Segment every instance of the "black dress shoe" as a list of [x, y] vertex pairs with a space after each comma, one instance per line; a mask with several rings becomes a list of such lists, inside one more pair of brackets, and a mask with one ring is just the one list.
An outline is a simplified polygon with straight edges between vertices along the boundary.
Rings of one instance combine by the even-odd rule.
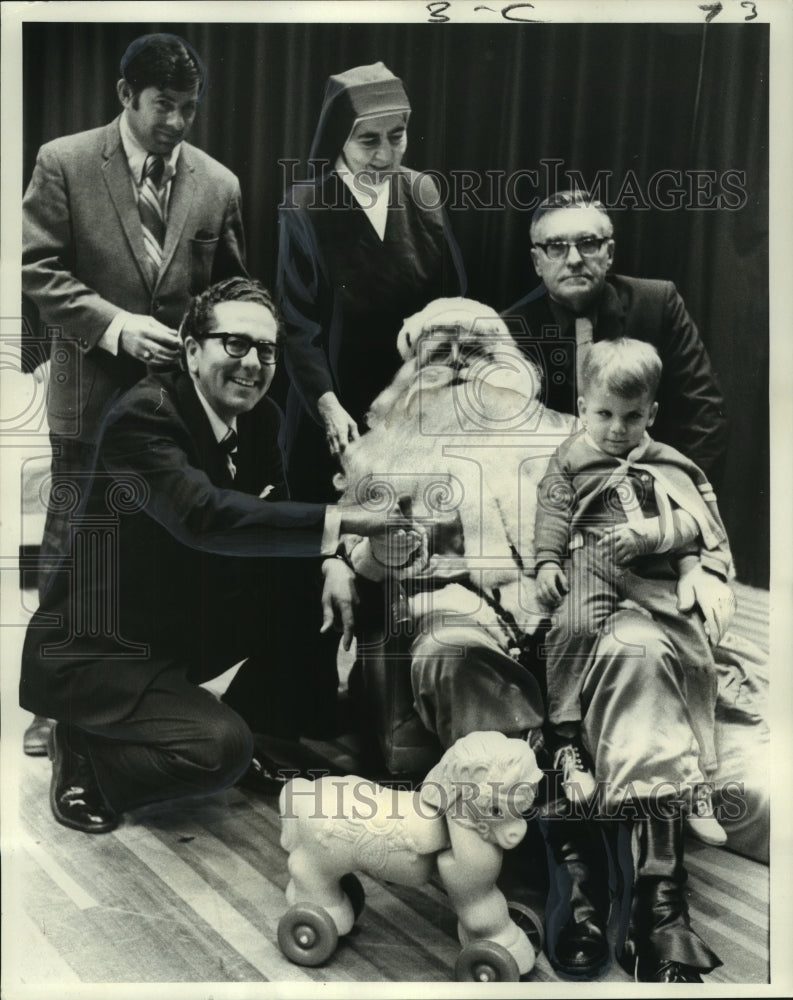
[[119, 824], [118, 816], [106, 802], [98, 785], [94, 770], [88, 755], [76, 751], [73, 745], [75, 739], [68, 727], [58, 722], [50, 732], [48, 753], [53, 765], [53, 770], [50, 791], [50, 804], [54, 817], [62, 825], [88, 833], [98, 834], [112, 831]]
[[565, 925], [560, 929], [551, 961], [553, 968], [562, 975], [572, 979], [590, 979], [604, 970], [610, 959], [610, 949], [604, 928], [593, 913], [581, 918], [581, 913], [572, 915]]
[[46, 717], [35, 715], [25, 731], [23, 738], [23, 752], [29, 756], [47, 756], [49, 736], [53, 723]]
[[267, 796], [278, 795], [287, 782], [298, 774], [298, 770], [282, 767], [261, 752], [257, 750], [247, 770], [237, 782], [237, 786], [256, 793]]

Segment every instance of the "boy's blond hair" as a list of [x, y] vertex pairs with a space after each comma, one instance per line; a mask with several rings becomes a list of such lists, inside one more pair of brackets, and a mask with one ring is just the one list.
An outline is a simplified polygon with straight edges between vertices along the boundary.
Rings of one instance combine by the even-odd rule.
[[624, 398], [632, 398], [646, 393], [651, 401], [655, 399], [662, 371], [662, 362], [655, 348], [649, 343], [629, 338], [605, 339], [591, 345], [586, 355], [581, 375], [581, 392], [584, 396], [596, 384], [603, 385], [611, 392]]

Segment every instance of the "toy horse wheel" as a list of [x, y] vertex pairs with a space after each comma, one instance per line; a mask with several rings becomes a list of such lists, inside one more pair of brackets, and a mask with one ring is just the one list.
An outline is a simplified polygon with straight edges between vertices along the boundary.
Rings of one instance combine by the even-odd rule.
[[536, 954], [540, 953], [544, 947], [545, 939], [544, 924], [541, 918], [529, 907], [519, 902], [513, 901], [508, 901], [508, 910], [510, 918], [525, 934], [534, 948]]
[[364, 908], [365, 902], [365, 891], [359, 879], [353, 873], [348, 873], [341, 878], [340, 883], [341, 888], [347, 896], [352, 906], [355, 920], [357, 920]]
[[338, 934], [334, 921], [324, 908], [308, 903], [300, 903], [291, 907], [280, 919], [277, 933], [279, 946], [284, 955], [295, 964], [306, 966], [317, 966], [326, 961], [335, 951], [338, 941]]
[[466, 945], [460, 953], [455, 965], [455, 980], [461, 982], [469, 981], [478, 982], [518, 982], [520, 977], [517, 963], [510, 953], [503, 947], [495, 942], [487, 940], [479, 940]]

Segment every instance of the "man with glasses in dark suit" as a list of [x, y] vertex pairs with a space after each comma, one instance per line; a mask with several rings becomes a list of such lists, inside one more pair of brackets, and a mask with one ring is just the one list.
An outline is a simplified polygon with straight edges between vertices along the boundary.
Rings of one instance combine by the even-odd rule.
[[543, 402], [556, 411], [575, 413], [578, 396], [576, 362], [590, 342], [621, 337], [647, 341], [655, 347], [662, 359], [663, 373], [658, 395], [659, 413], [652, 436], [676, 448], [704, 470], [717, 487], [726, 448], [726, 424], [723, 401], [705, 347], [679, 293], [672, 282], [610, 274], [615, 251], [612, 222], [603, 204], [580, 191], [566, 191], [549, 196], [535, 209], [530, 228], [532, 263], [543, 284], [502, 313], [511, 331], [529, 357], [546, 373]]
[[[180, 329], [185, 370], [148, 375], [111, 409], [103, 431], [95, 477], [74, 519], [73, 556], [63, 564], [28, 627], [23, 653], [20, 703], [25, 709], [58, 720], [49, 740], [53, 770], [50, 803], [57, 822], [91, 834], [112, 831], [123, 812], [148, 802], [215, 792], [243, 778], [246, 786], [269, 793], [280, 788], [251, 733], [277, 735], [306, 694], [304, 675], [290, 648], [304, 613], [291, 567], [303, 558], [335, 553], [340, 531], [369, 535], [387, 530], [397, 544], [419, 547], [422, 538], [402, 518], [353, 506], [337, 507], [288, 501], [278, 439], [281, 411], [266, 397], [280, 352], [281, 326], [272, 298], [257, 282], [238, 277], [219, 283], [194, 299]], [[200, 685], [245, 660], [220, 700]]]

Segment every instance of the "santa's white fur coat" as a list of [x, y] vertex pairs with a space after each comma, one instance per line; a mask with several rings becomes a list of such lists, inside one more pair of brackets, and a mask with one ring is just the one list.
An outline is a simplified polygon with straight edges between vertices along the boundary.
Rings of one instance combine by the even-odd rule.
[[[513, 615], [522, 631], [531, 632], [542, 617], [534, 596], [534, 525], [537, 487], [552, 452], [574, 429], [574, 418], [548, 410], [541, 402], [541, 376], [518, 349], [502, 320], [487, 306], [465, 299], [438, 300], [406, 322], [398, 340], [404, 363], [389, 387], [373, 402], [368, 419], [370, 430], [343, 452], [343, 472], [335, 482], [343, 492], [342, 503], [354, 500], [393, 510], [399, 497], [409, 496], [414, 517], [429, 517], [437, 509], [458, 509], [462, 527], [467, 586], [453, 582], [437, 587], [440, 573], [461, 561], [434, 556], [423, 572], [435, 578], [435, 588], [411, 599], [413, 617], [420, 618], [431, 609], [476, 615], [483, 625], [493, 626], [498, 604]], [[479, 588], [494, 601], [482, 601]]]

